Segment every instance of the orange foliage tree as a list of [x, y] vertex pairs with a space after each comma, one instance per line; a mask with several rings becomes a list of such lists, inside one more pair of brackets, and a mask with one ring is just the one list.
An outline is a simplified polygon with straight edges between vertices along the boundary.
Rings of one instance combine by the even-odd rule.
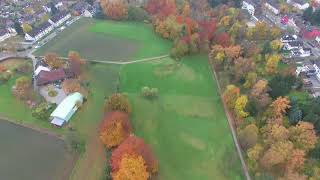
[[277, 124], [282, 124], [284, 114], [286, 113], [286, 110], [290, 108], [290, 100], [288, 98], [284, 97], [278, 97], [273, 103], [272, 101], [271, 108], [271, 114], [272, 112], [270, 119], [269, 117], [269, 122], [273, 122]]
[[128, 8], [126, 3], [122, 0], [115, 0], [117, 1], [111, 0], [101, 0], [100, 3], [104, 13], [106, 16], [114, 20], [122, 20], [127, 18], [128, 12]]
[[79, 92], [81, 90], [81, 86], [79, 81], [76, 79], [66, 79], [68, 80], [64, 80], [62, 84], [62, 88], [66, 94], [69, 94], [75, 92]]
[[145, 163], [144, 159], [140, 156], [131, 155], [125, 154], [123, 158], [122, 158], [120, 162], [120, 166], [119, 170], [113, 173], [112, 174], [113, 180], [147, 180], [150, 176], [149, 172], [147, 172]]
[[132, 130], [131, 124], [130, 123], [128, 114], [118, 111], [112, 111], [114, 112], [109, 112], [105, 117], [101, 125], [100, 132], [100, 138], [103, 143], [108, 148], [109, 148], [117, 146], [127, 138], [130, 134]]
[[63, 65], [62, 61], [59, 59], [57, 54], [53, 53], [47, 53], [44, 58], [44, 62], [49, 66], [52, 68], [54, 68], [54, 69], [62, 67]]
[[111, 167], [114, 172], [118, 171], [120, 167], [120, 163], [123, 158], [126, 154], [133, 155], [138, 155], [143, 157], [143, 158], [146, 162], [148, 172], [152, 173], [156, 173], [158, 170], [158, 162], [155, 157], [153, 153], [151, 148], [147, 145], [145, 144], [143, 140], [135, 136], [129, 136], [123, 143], [118, 146], [118, 148], [113, 151], [110, 160]]
[[105, 104], [105, 110], [106, 112], [111, 111], [120, 111], [125, 112], [129, 114], [131, 113], [131, 106], [128, 99], [125, 95], [118, 93], [111, 95], [107, 100]]

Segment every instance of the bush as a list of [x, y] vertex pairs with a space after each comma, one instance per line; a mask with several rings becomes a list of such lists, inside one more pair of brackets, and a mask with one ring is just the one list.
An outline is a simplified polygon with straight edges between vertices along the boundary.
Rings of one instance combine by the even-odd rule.
[[123, 94], [117, 93], [109, 97], [107, 101], [105, 103], [105, 112], [118, 111], [126, 112], [126, 113], [130, 114], [131, 112], [131, 106], [129, 102], [128, 97]]
[[46, 102], [42, 102], [32, 109], [32, 116], [36, 118], [41, 120], [45, 120], [47, 121], [49, 119], [50, 115], [56, 107], [56, 105], [50, 104]]
[[9, 81], [11, 77], [11, 73], [7, 72], [3, 72], [5, 73], [1, 73], [0, 76], [0, 85], [5, 83]]
[[149, 17], [147, 12], [143, 9], [139, 7], [131, 6], [129, 6], [128, 9], [128, 20], [133, 21], [140, 21], [140, 22], [144, 21], [149, 20]]
[[141, 90], [141, 95], [146, 98], [152, 99], [158, 97], [158, 90], [157, 88], [143, 87]]
[[66, 138], [67, 144], [70, 150], [79, 154], [83, 154], [86, 150], [86, 145], [85, 140], [84, 140], [77, 135], [73, 132], [70, 132], [71, 133], [67, 134], [67, 137]]
[[56, 97], [58, 94], [58, 92], [54, 90], [50, 90], [48, 93], [49, 96], [52, 97]]

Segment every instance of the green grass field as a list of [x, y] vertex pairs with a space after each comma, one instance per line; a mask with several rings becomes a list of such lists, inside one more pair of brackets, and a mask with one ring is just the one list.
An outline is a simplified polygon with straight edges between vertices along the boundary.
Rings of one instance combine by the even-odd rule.
[[92, 60], [124, 61], [126, 61], [147, 58], [169, 54], [171, 46], [171, 42], [163, 39], [155, 34], [150, 26], [142, 23], [106, 21], [82, 18], [62, 32], [59, 35], [35, 52], [36, 55], [43, 55], [47, 52], [55, 52], [62, 56], [66, 57], [69, 51], [72, 50], [78, 51], [84, 58]]
[[[135, 133], [152, 146], [160, 163], [160, 171], [157, 179], [184, 180], [203, 179], [243, 179], [241, 166], [230, 132], [217, 89], [216, 83], [213, 79], [205, 56], [193, 56], [184, 59], [181, 63], [177, 63], [169, 58], [164, 60], [120, 66], [114, 65], [88, 64], [88, 70], [86, 76], [90, 84], [91, 93], [87, 101], [71, 120], [71, 125], [87, 143], [87, 149], [85, 153], [77, 162], [70, 179], [100, 179], [106, 162], [104, 153], [99, 149], [98, 130], [99, 123], [103, 115], [103, 105], [105, 98], [115, 92], [120, 85], [120, 91], [128, 93], [133, 107], [132, 121], [134, 126]], [[90, 19], [82, 19], [61, 33], [53, 40], [38, 50], [36, 55], [42, 55], [48, 52], [56, 52], [65, 57], [69, 50], [76, 50], [85, 58], [97, 60], [133, 60], [163, 55], [169, 53], [172, 43], [157, 36], [148, 25], [140, 23], [105, 21]], [[32, 117], [29, 109], [12, 98], [11, 89], [14, 79], [8, 85], [0, 86], [0, 112], [11, 118], [47, 128], [52, 129], [48, 122], [36, 120]], [[143, 86], [155, 87], [159, 89], [159, 99], [152, 101], [141, 98], [140, 91]], [[67, 128], [52, 130], [64, 134]]]
[[[203, 180], [218, 179], [243, 179], [240, 161], [237, 154], [231, 135], [217, 89], [216, 83], [212, 79], [211, 73], [205, 56], [195, 56], [186, 58], [179, 64], [168, 58], [160, 62], [141, 63], [124, 66], [121, 71], [121, 91], [128, 94], [133, 105], [132, 121], [134, 125], [135, 133], [139, 136], [144, 138], [153, 148], [160, 162], [159, 179], [181, 180], [179, 179], [190, 180], [199, 179]], [[140, 96], [140, 89], [145, 86], [154, 87], [159, 89], [159, 98], [156, 100], [147, 100]]]

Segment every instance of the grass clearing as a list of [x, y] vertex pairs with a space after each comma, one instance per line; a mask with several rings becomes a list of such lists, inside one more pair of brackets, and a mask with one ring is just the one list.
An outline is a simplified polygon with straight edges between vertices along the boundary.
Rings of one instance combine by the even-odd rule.
[[[62, 56], [66, 57], [71, 49], [72, 50], [78, 51], [84, 58], [92, 60], [125, 61], [147, 58], [169, 54], [171, 46], [171, 42], [163, 39], [155, 34], [150, 26], [144, 23], [126, 22], [120, 22], [99, 20], [84, 18], [82, 18], [76, 22], [59, 34], [52, 40], [37, 50], [35, 54], [39, 56], [43, 55], [47, 52], [55, 52]], [[144, 34], [142, 36], [138, 34]]]
[[[133, 105], [132, 121], [137, 135], [144, 138], [153, 148], [160, 162], [160, 170], [158, 179], [171, 179], [175, 180], [184, 179], [243, 179], [241, 165], [232, 138], [216, 86], [212, 79], [211, 73], [205, 56], [195, 56], [186, 58], [178, 64], [169, 58], [163, 61], [142, 63], [127, 65], [122, 68], [120, 73], [121, 91], [128, 94]], [[159, 99], [151, 101], [144, 99], [140, 94], [140, 89], [145, 86], [154, 87], [159, 89]]]

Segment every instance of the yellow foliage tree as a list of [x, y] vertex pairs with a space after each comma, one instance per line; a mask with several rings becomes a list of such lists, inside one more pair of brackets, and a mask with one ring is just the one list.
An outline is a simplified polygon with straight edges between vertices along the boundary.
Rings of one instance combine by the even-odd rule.
[[245, 111], [245, 108], [248, 102], [248, 97], [244, 95], [243, 95], [239, 97], [238, 97], [235, 104], [235, 109], [236, 115], [240, 118], [244, 118], [248, 116], [249, 114], [249, 113]]
[[144, 159], [140, 156], [127, 155], [127, 154], [121, 159], [120, 166], [120, 167], [118, 171], [114, 173], [112, 173], [113, 180], [147, 180], [150, 176], [150, 175], [147, 171], [147, 167], [146, 167]]
[[279, 55], [275, 54], [274, 55], [270, 55], [267, 59], [266, 67], [265, 68], [267, 73], [272, 74], [276, 73], [277, 72], [278, 64], [280, 60], [281, 59]]
[[292, 127], [289, 129], [290, 133], [290, 139], [294, 144], [296, 147], [306, 151], [307, 152], [314, 148], [318, 138], [317, 137], [314, 128], [313, 124], [306, 122], [300, 121], [296, 126]]

